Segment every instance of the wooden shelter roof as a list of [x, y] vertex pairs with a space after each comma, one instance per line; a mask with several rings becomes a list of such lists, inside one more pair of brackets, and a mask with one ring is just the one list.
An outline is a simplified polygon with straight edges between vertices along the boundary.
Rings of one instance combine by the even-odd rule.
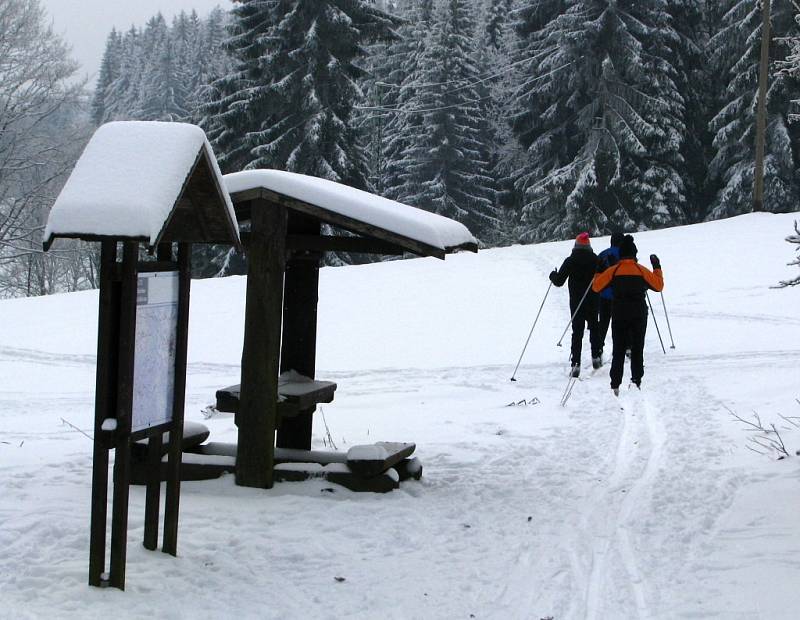
[[140, 241], [153, 246], [163, 242], [218, 243], [240, 245], [236, 217], [215, 157], [202, 129], [191, 124], [152, 122], [114, 122], [101, 126], [87, 145], [51, 211], [44, 235], [45, 250], [59, 237], [92, 240], [115, 239]]
[[[250, 218], [251, 200], [262, 199], [336, 227], [380, 242], [368, 246], [370, 251], [389, 254], [406, 251], [422, 256], [434, 256], [443, 259], [447, 253], [464, 250], [477, 252], [477, 241], [464, 225], [451, 219], [337, 183], [310, 176], [274, 170], [250, 170], [226, 175], [224, 179], [240, 222]], [[332, 243], [319, 249], [346, 249], [338, 248]], [[357, 252], [359, 246], [351, 244], [347, 248]]]

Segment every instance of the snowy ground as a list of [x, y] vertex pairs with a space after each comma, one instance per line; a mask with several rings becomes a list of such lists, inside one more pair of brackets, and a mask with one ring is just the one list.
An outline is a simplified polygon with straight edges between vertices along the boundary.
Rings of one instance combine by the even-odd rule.
[[[800, 432], [779, 416], [800, 416], [798, 369], [800, 365], [800, 287], [780, 291], [769, 287], [791, 276], [792, 247], [782, 241], [798, 215], [755, 215], [713, 223], [636, 235], [641, 257], [657, 251], [665, 268], [665, 294], [677, 348], [663, 353], [650, 323], [643, 390], [612, 398], [605, 369], [577, 384], [566, 409], [557, 405], [566, 382], [566, 350], [554, 346], [568, 318], [566, 290], [552, 290], [515, 384], [509, 379], [547, 284], [547, 273], [561, 262], [572, 243], [506, 248], [468, 255], [322, 270], [318, 377], [339, 382], [336, 401], [322, 408], [338, 448], [380, 440], [416, 441], [425, 476], [388, 495], [355, 494], [322, 482], [283, 483], [268, 491], [235, 487], [231, 477], [183, 485], [178, 559], [142, 549], [143, 491], [132, 489], [126, 593], [87, 587], [91, 441], [63, 421], [90, 432], [93, 412], [96, 293], [0, 302], [0, 618], [142, 618], [422, 618], [571, 619], [594, 618], [797, 618], [800, 604], [800, 456]], [[204, 422], [200, 412], [218, 388], [236, 382], [241, 348], [244, 280], [230, 278], [194, 283], [186, 416], [209, 425], [214, 441], [236, 438], [232, 417], [220, 416]], [[791, 457], [780, 461], [748, 450], [749, 434], [725, 408], [778, 425]], [[323, 418], [315, 418], [315, 443], [322, 448]], [[669, 348], [660, 297], [652, 297]], [[541, 404], [506, 406], [536, 397]]]

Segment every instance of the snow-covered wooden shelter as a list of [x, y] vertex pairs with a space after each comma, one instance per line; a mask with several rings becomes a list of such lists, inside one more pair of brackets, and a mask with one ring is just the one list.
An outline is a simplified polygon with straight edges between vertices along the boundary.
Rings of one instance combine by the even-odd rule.
[[[275, 477], [276, 444], [281, 458], [289, 451], [308, 451], [311, 446], [312, 417], [318, 403], [332, 401], [336, 383], [315, 380], [318, 287], [320, 262], [323, 253], [329, 251], [391, 255], [407, 253], [444, 259], [447, 254], [462, 250], [477, 252], [477, 242], [467, 228], [456, 221], [333, 182], [299, 174], [270, 170], [254, 170], [225, 175], [225, 183], [232, 200], [246, 249], [248, 270], [244, 344], [240, 384], [217, 392], [217, 408], [235, 412], [239, 441], [235, 452], [237, 484], [271, 488]], [[391, 467], [413, 451], [413, 444], [383, 444], [372, 451], [381, 455], [370, 467]], [[279, 468], [280, 476], [296, 479], [297, 468]], [[349, 470], [363, 467], [363, 459], [353, 458]], [[362, 484], [371, 491], [381, 486], [374, 480]], [[340, 234], [325, 233], [325, 224]]]
[[[146, 441], [147, 466], [144, 547], [155, 550], [157, 546], [162, 458], [167, 453], [167, 486], [162, 551], [176, 555], [180, 488], [192, 243], [240, 244], [234, 211], [211, 147], [201, 128], [189, 124], [145, 122], [114, 122], [100, 127], [87, 145], [51, 211], [44, 235], [45, 250], [60, 236], [101, 242], [98, 336], [89, 575], [89, 585], [124, 588], [132, 441]], [[110, 568], [106, 570], [109, 451], [115, 450], [111, 525]], [[140, 261], [140, 247], [146, 247], [156, 259]], [[164, 446], [165, 433], [169, 433], [168, 446]]]

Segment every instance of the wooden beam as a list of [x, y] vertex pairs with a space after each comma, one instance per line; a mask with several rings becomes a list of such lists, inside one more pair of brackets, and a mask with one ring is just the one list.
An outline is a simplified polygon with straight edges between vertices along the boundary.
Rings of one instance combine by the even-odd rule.
[[285, 262], [285, 241], [287, 226], [287, 211], [283, 208], [253, 208], [250, 240], [246, 250], [248, 267], [243, 351], [242, 355], [240, 408], [238, 416], [238, 447], [236, 467], [236, 483], [243, 486], [269, 488], [273, 486], [273, 459], [277, 411], [278, 383]]
[[242, 201], [252, 200], [259, 197], [267, 201], [294, 211], [312, 216], [322, 222], [354, 233], [384, 241], [402, 248], [409, 252], [422, 256], [431, 256], [444, 259], [445, 255], [445, 250], [365, 222], [298, 199], [292, 198], [265, 188], [257, 188], [232, 194], [231, 198], [236, 204]]
[[344, 236], [289, 234], [286, 241], [288, 250], [322, 252], [344, 252], [385, 255], [401, 255], [406, 251], [395, 244], [380, 240], [362, 237], [348, 237]]

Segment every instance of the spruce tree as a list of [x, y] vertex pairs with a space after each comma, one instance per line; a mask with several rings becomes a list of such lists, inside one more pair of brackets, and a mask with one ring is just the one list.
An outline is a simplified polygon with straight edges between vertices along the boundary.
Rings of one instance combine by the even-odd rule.
[[178, 121], [186, 118], [189, 113], [185, 106], [188, 95], [186, 74], [182, 69], [179, 53], [176, 43], [171, 37], [165, 36], [156, 42], [150, 61], [148, 70], [143, 79], [140, 92], [141, 96], [139, 107], [135, 113], [136, 118], [143, 120], [166, 121]]
[[[726, 217], [752, 211], [753, 201], [755, 130], [755, 119], [761, 38], [762, 13], [760, 4], [743, 0], [725, 0], [721, 26], [710, 42], [715, 68], [726, 80], [722, 107], [710, 123], [715, 135], [714, 142], [715, 154], [711, 164], [711, 172], [721, 185], [707, 219]], [[791, 100], [800, 98], [800, 86], [797, 76], [777, 70], [789, 52], [781, 41], [798, 31], [791, 5], [787, 3], [773, 3], [771, 17], [770, 71], [767, 98], [767, 125], [764, 170], [764, 208], [775, 213], [795, 210], [800, 199], [800, 184], [798, 180], [798, 158], [796, 145], [800, 142], [800, 127], [789, 123]]]
[[119, 76], [120, 72], [122, 37], [113, 27], [107, 39], [96, 86], [92, 99], [90, 112], [92, 121], [96, 125], [102, 124], [106, 119], [106, 98], [109, 87]]
[[670, 64], [670, 46], [677, 39], [663, 0], [528, 0], [520, 9], [516, 26], [521, 41], [517, 60], [526, 71], [514, 96], [513, 130], [527, 152], [527, 163], [518, 175], [517, 185], [524, 194], [524, 236], [528, 239], [564, 238], [585, 229], [595, 234], [621, 228], [628, 230], [678, 224], [684, 221], [685, 190], [678, 170], [682, 164], [683, 102], [675, 81], [675, 70]]
[[667, 8], [676, 36], [670, 43], [670, 63], [675, 70], [675, 81], [680, 95], [684, 102], [683, 115], [684, 132], [681, 151], [684, 160], [678, 169], [686, 187], [685, 217], [688, 222], [699, 222], [704, 218], [715, 189], [709, 181], [708, 167], [712, 156], [711, 145], [713, 137], [708, 127], [720, 89], [718, 79], [707, 60], [706, 53], [710, 32], [705, 0], [667, 0]]
[[486, 0], [488, 3], [486, 11], [485, 42], [487, 49], [492, 50], [498, 50], [503, 46], [508, 18], [508, 15], [511, 8], [512, 0]]
[[235, 71], [212, 84], [217, 97], [205, 108], [206, 122], [223, 167], [228, 170], [247, 168], [273, 168], [308, 174], [362, 188], [368, 187], [368, 171], [363, 150], [356, 141], [357, 133], [352, 122], [353, 106], [363, 98], [357, 81], [365, 74], [359, 65], [366, 53], [364, 45], [371, 40], [393, 38], [396, 20], [364, 0], [279, 0], [267, 3], [260, 0], [240, 0], [235, 10], [231, 36], [226, 45], [236, 62]]
[[515, 32], [512, 27], [514, 16], [514, 0], [488, 0], [483, 38], [478, 44], [484, 53], [480, 54], [481, 64], [481, 73], [485, 75], [482, 84], [488, 94], [485, 104], [486, 114], [489, 125], [489, 135], [487, 139], [487, 147], [490, 171], [495, 180], [497, 190], [496, 201], [498, 213], [498, 223], [493, 235], [485, 239], [494, 245], [519, 242], [519, 224], [520, 196], [514, 185], [514, 172], [523, 165], [522, 152], [514, 137], [508, 122], [511, 94], [514, 90], [519, 73], [512, 57], [515, 46]]
[[381, 109], [386, 125], [383, 133], [381, 183], [381, 193], [392, 199], [402, 201], [405, 197], [407, 165], [406, 151], [414, 137], [415, 129], [423, 123], [421, 116], [413, 111], [410, 104], [416, 98], [418, 85], [422, 84], [422, 63], [433, 23], [434, 0], [410, 0], [402, 16], [405, 21], [399, 32], [401, 39], [393, 47], [393, 63], [386, 75], [391, 101], [383, 105]]
[[119, 73], [115, 79], [110, 83], [105, 92], [104, 103], [105, 112], [103, 122], [114, 120], [127, 120], [133, 118], [133, 113], [138, 107], [140, 99], [139, 94], [144, 59], [141, 49], [140, 40], [141, 34], [136, 28], [132, 27], [123, 35], [120, 47], [120, 58]]
[[485, 143], [488, 135], [488, 129], [483, 102], [486, 93], [480, 89], [479, 71], [476, 63], [475, 20], [469, 3], [465, 0], [448, 0], [439, 8], [430, 40], [420, 59], [420, 83], [415, 84], [413, 95], [407, 106], [406, 131], [407, 141], [399, 164], [403, 171], [399, 175], [398, 198], [407, 203], [464, 222], [479, 239], [489, 234], [497, 225], [493, 178], [487, 173], [488, 165]]

